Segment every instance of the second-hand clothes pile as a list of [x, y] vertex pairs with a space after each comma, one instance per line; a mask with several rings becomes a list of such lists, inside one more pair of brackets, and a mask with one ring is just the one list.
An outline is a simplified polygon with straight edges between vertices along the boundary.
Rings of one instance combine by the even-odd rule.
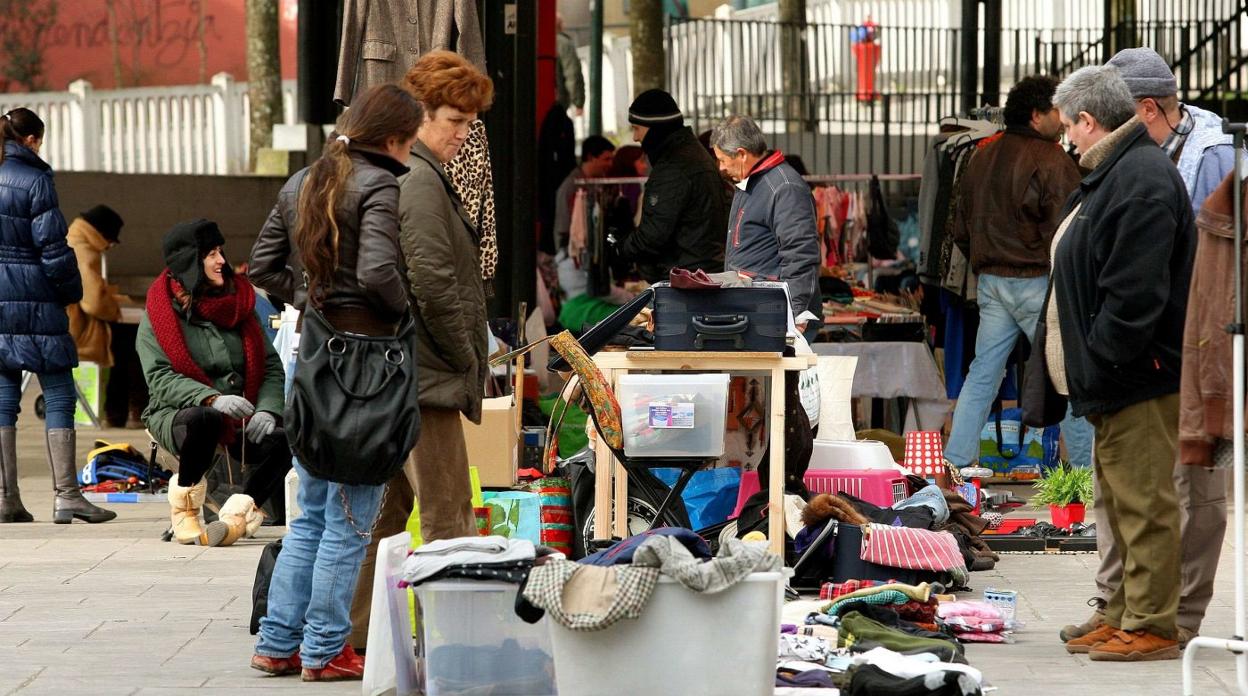
[[671, 577], [690, 591], [710, 594], [726, 590], [755, 572], [779, 571], [782, 565], [781, 557], [767, 551], [765, 544], [748, 543], [733, 539], [721, 546], [719, 556], [713, 558], [707, 542], [690, 530], [681, 528], [660, 528], [631, 537], [580, 561], [554, 560], [532, 569], [517, 601], [517, 612], [525, 621], [536, 622], [545, 613], [562, 626], [575, 631], [593, 631], [605, 629], [622, 619], [635, 619], [641, 616], [661, 576]]

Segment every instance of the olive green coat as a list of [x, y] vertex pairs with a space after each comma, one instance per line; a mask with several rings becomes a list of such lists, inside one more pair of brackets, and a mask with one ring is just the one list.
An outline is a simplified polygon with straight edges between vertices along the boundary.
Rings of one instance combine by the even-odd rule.
[[[215, 395], [244, 395], [245, 360], [241, 332], [222, 329], [205, 320], [185, 317], [180, 307], [175, 306], [190, 355], [214, 383], [210, 386], [174, 371], [166, 354], [159, 344], [147, 315], [143, 317], [138, 330], [136, 346], [150, 394], [150, 400], [142, 419], [153, 436], [165, 450], [177, 454], [172, 434], [174, 416], [181, 409], [203, 405], [204, 400]], [[265, 339], [265, 377], [255, 404], [257, 411], [266, 411], [281, 417], [284, 409], [284, 370], [279, 357], [272, 345]]]

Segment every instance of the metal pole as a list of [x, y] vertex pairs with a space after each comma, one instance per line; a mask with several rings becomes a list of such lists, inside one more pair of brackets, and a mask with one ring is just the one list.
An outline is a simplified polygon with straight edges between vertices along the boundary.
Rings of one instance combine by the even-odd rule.
[[1241, 168], [1246, 124], [1233, 124], [1227, 119], [1223, 119], [1223, 131], [1233, 135], [1234, 161], [1233, 221], [1235, 302], [1233, 319], [1226, 329], [1232, 335], [1233, 385], [1233, 508], [1235, 575], [1235, 633], [1230, 640], [1201, 637], [1192, 638], [1184, 654], [1182, 672], [1183, 692], [1185, 696], [1196, 696], [1192, 683], [1195, 655], [1200, 648], [1218, 648], [1231, 652], [1236, 658], [1238, 684], [1241, 695], [1248, 693], [1248, 643], [1244, 640], [1248, 627], [1245, 603], [1244, 531], [1245, 515], [1245, 464], [1244, 401], [1245, 392], [1244, 375], [1244, 292], [1242, 272], [1244, 234], [1243, 225], [1243, 178]]
[[967, 113], [978, 106], [978, 68], [979, 64], [978, 47], [978, 12], [979, 0], [962, 0], [961, 35], [961, 104], [963, 113]]
[[604, 0], [591, 0], [591, 22], [589, 79], [590, 95], [588, 121], [588, 129], [590, 134], [598, 135], [602, 134], [602, 66], [603, 56]]
[[1001, 49], [1002, 37], [1002, 0], [983, 0], [984, 10], [984, 51], [982, 101], [986, 104], [998, 105], [1000, 98], [1002, 53]]

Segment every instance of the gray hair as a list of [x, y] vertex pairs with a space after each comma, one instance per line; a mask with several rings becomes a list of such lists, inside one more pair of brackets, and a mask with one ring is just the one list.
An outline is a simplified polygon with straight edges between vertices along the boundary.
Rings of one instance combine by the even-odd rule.
[[1077, 121], [1079, 112], [1086, 112], [1093, 117], [1098, 124], [1109, 131], [1113, 131], [1135, 116], [1135, 102], [1118, 69], [1111, 65], [1098, 66], [1092, 65], [1075, 71], [1062, 81], [1054, 93], [1053, 104], [1072, 122]]
[[727, 153], [735, 152], [739, 148], [755, 155], [761, 155], [767, 151], [766, 140], [761, 130], [753, 120], [747, 117], [739, 115], [733, 115], [715, 127], [711, 135], [710, 144]]

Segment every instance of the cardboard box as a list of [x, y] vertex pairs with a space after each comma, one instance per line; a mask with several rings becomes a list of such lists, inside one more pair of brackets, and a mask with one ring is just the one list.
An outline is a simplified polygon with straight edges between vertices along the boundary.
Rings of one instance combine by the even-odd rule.
[[478, 468], [481, 486], [487, 488], [509, 488], [516, 483], [517, 460], [519, 435], [516, 429], [515, 407], [511, 396], [483, 399], [482, 424], [477, 425], [463, 418], [469, 464]]

